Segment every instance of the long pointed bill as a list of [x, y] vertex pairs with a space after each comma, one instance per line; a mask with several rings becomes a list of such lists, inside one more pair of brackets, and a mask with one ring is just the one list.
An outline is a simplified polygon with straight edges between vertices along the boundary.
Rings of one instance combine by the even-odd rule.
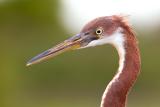
[[48, 50], [47, 50], [40, 54], [36, 56], [27, 62], [27, 66], [29, 66], [33, 64], [40, 63], [38, 62], [44, 61], [50, 58], [60, 54], [67, 51], [76, 49], [80, 47], [81, 45], [81, 35], [79, 34], [77, 35], [76, 35], [68, 39], [52, 48]]

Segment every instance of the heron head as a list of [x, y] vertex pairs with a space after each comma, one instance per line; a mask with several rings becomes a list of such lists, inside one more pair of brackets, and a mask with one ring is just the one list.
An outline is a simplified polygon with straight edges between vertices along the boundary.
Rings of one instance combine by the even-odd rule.
[[115, 36], [121, 33], [122, 33], [122, 28], [119, 26], [121, 26], [119, 22], [122, 21], [120, 17], [116, 16], [109, 16], [105, 17], [100, 17], [93, 20], [84, 26], [84, 27], [81, 31], [81, 32], [73, 36], [57, 45], [51, 48], [36, 56], [29, 61], [28, 60], [27, 66], [38, 63], [45, 60], [55, 56], [61, 53], [71, 50], [79, 49], [89, 47], [106, 44], [107, 43], [114, 43], [114, 41], [118, 40]]

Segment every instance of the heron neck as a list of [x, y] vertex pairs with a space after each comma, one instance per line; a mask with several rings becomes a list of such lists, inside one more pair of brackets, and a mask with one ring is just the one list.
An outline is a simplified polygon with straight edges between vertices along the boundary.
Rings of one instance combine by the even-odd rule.
[[136, 37], [133, 35], [123, 35], [125, 39], [122, 43], [121, 45], [115, 46], [118, 52], [119, 56], [119, 66], [118, 71], [114, 77], [110, 82], [107, 87], [104, 93], [102, 98], [101, 107], [125, 107], [126, 103], [126, 101], [127, 95], [129, 91], [135, 82], [139, 73], [140, 69], [140, 58], [139, 49], [138, 49]]

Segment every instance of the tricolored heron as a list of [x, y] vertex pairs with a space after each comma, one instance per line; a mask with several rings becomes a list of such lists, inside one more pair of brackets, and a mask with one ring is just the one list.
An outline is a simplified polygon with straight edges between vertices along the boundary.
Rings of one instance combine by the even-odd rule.
[[103, 94], [101, 102], [101, 107], [125, 107], [126, 105], [126, 101], [128, 93], [131, 88], [135, 82], [137, 78], [140, 71], [140, 64], [141, 66], [140, 55], [136, 37], [131, 27], [126, 20], [126, 18], [122, 16], [118, 15], [112, 15], [114, 16], [110, 16], [100, 17], [95, 19], [84, 26], [80, 33], [70, 38], [50, 49], [42, 53], [30, 60], [27, 64], [27, 66], [34, 64], [55, 56], [66, 51], [89, 47], [106, 44], [110, 44], [114, 46], [117, 50], [119, 55], [119, 66], [118, 71], [111, 81], [110, 81]]

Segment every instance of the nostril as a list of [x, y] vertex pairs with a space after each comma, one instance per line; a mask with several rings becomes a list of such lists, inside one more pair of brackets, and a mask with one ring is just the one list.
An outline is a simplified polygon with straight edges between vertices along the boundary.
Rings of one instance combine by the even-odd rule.
[[71, 41], [75, 41], [81, 38], [81, 34], [78, 34], [74, 36], [69, 38], [68, 40]]
[[84, 35], [89, 35], [89, 32], [85, 32], [87, 33], [84, 33]]

